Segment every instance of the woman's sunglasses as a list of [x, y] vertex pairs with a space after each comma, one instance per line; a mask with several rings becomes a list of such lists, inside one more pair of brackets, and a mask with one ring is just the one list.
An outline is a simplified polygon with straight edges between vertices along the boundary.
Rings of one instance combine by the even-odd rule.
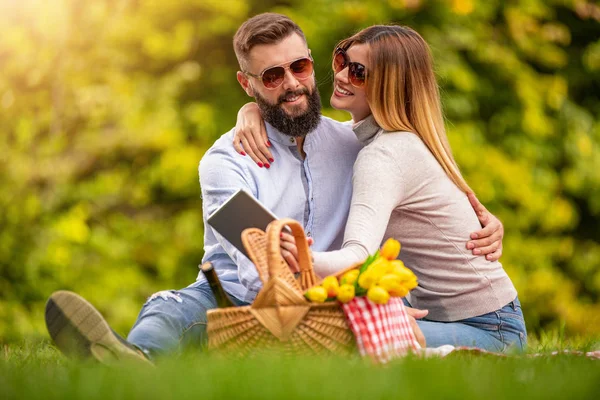
[[364, 65], [357, 62], [351, 62], [345, 50], [341, 48], [337, 48], [334, 54], [333, 63], [333, 69], [336, 74], [338, 73], [347, 67], [349, 68], [348, 74], [349, 80], [352, 85], [356, 87], [360, 87], [364, 86], [366, 79], [366, 68]]
[[287, 70], [288, 68], [297, 79], [302, 80], [309, 78], [313, 72], [313, 59], [306, 57], [305, 57], [295, 60], [290, 63], [286, 63], [271, 67], [266, 69], [257, 75], [247, 72], [243, 72], [246, 74], [262, 81], [263, 85], [268, 89], [275, 89], [282, 85], [285, 75], [286, 68]]

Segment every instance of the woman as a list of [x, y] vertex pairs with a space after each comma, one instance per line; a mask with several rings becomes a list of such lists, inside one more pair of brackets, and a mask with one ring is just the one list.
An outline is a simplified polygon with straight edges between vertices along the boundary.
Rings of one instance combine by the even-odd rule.
[[354, 166], [353, 196], [342, 249], [338, 251], [314, 253], [314, 267], [322, 276], [336, 272], [374, 252], [384, 240], [392, 236], [402, 243], [402, 259], [419, 277], [419, 285], [409, 296], [408, 303], [417, 308], [429, 310], [428, 318], [418, 321], [429, 346], [434, 347], [445, 344], [474, 346], [492, 351], [504, 351], [511, 347], [522, 349], [526, 343], [527, 334], [515, 288], [500, 263], [472, 255], [463, 246], [466, 237], [480, 225], [467, 197], [471, 190], [462, 176], [453, 158], [444, 127], [438, 88], [433, 69], [429, 47], [418, 33], [405, 26], [371, 26], [339, 43], [334, 53], [335, 88], [330, 102], [333, 107], [350, 112], [355, 123], [353, 130], [364, 145]]

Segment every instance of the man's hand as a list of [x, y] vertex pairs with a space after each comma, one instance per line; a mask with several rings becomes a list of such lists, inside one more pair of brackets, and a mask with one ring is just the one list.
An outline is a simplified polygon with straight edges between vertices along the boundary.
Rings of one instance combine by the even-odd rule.
[[497, 261], [502, 254], [502, 241], [504, 233], [504, 229], [501, 221], [488, 211], [479, 201], [473, 193], [469, 193], [468, 196], [470, 202], [483, 228], [484, 229], [471, 233], [470, 237], [473, 239], [466, 244], [467, 249], [472, 250], [473, 255], [485, 255], [488, 261]]

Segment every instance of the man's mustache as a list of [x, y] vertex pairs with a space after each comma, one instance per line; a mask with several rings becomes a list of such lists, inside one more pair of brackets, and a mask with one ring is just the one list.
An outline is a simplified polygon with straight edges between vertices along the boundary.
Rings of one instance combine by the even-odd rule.
[[299, 96], [304, 94], [308, 96], [311, 94], [309, 93], [308, 88], [304, 88], [296, 91], [288, 91], [280, 96], [279, 96], [278, 100], [277, 105], [280, 105], [285, 101], [286, 97], [291, 96], [289, 95]]

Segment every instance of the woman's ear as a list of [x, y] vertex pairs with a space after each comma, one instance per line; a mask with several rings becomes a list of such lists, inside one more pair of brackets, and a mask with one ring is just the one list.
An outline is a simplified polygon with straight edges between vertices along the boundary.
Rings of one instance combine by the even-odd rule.
[[239, 71], [237, 73], [237, 79], [240, 84], [245, 92], [246, 92], [248, 96], [253, 97], [254, 97], [254, 92], [252, 87], [247, 77], [243, 72]]

